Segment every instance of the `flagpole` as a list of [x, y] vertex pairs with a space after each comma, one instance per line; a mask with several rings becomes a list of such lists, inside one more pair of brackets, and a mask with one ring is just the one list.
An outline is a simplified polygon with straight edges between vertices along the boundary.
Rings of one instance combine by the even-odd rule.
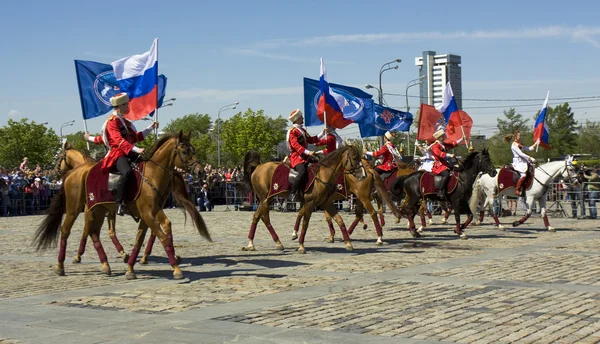
[[463, 110], [460, 110], [458, 111], [461, 124], [461, 129], [463, 137], [465, 141], [465, 145], [468, 152], [469, 146], [468, 148], [468, 144], [464, 130], [462, 122], [462, 115], [461, 111]]
[[418, 146], [418, 141], [416, 138], [415, 143], [413, 155], [413, 157], [416, 156], [417, 144]]
[[[158, 122], [158, 114], [159, 110], [158, 103], [159, 96], [158, 83], [158, 74], [159, 76], [158, 69], [158, 51], [159, 53], [158, 46], [158, 38], [156, 38], [156, 49], [157, 61], [156, 80], [157, 89], [156, 96], [156, 102], [155, 117], [155, 121]], [[158, 139], [158, 128], [154, 128], [154, 132], [155, 140], [156, 142]]]
[[[76, 76], [78, 85], [78, 89], [80, 97], [80, 101], [82, 112], [85, 132], [87, 132], [87, 126], [86, 122], [84, 105], [83, 100], [81, 93], [81, 86], [78, 68], [77, 67], [77, 60], [74, 60], [74, 63], [76, 72]], [[88, 151], [90, 150], [89, 140], [88, 142], [86, 139], [86, 143]], [[62, 136], [61, 139], [61, 145], [63, 144], [62, 140]]]

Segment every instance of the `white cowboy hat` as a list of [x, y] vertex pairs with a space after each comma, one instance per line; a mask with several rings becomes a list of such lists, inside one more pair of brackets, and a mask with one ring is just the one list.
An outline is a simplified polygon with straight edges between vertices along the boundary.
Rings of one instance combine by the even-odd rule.
[[443, 129], [439, 129], [433, 134], [434, 138], [438, 139], [444, 135], [445, 134], [445, 130]]
[[391, 141], [393, 139], [393, 135], [392, 132], [388, 131], [385, 133], [385, 137], [389, 140]]
[[129, 102], [129, 98], [127, 94], [128, 93], [120, 93], [110, 98], [111, 105], [114, 107], [125, 104]]
[[289, 120], [293, 123], [295, 122], [303, 116], [303, 114], [301, 110], [299, 109], [295, 109], [289, 116]]

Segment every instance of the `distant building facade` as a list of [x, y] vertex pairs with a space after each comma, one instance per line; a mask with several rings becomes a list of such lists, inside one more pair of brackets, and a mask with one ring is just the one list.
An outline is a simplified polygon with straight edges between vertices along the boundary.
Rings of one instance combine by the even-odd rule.
[[462, 90], [461, 55], [445, 54], [436, 55], [436, 51], [424, 51], [422, 57], [415, 57], [415, 65], [420, 67], [419, 72], [419, 76], [422, 80], [420, 87], [420, 103], [425, 103], [437, 107], [441, 105], [443, 100], [443, 91], [446, 84], [450, 82], [459, 109], [462, 109]]

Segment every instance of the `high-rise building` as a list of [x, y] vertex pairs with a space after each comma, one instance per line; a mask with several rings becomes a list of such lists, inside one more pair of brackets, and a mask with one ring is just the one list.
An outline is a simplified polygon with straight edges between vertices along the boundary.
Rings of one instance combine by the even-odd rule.
[[419, 76], [422, 80], [420, 87], [420, 103], [425, 103], [437, 107], [441, 105], [443, 100], [443, 93], [445, 85], [450, 82], [458, 108], [462, 110], [462, 93], [461, 56], [450, 54], [442, 54], [438, 55], [433, 51], [424, 51], [422, 57], [415, 57], [415, 64], [420, 67], [419, 72]]

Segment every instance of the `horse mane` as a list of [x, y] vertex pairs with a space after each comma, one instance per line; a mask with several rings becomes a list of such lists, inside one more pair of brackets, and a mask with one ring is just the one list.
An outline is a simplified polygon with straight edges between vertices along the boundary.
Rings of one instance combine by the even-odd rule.
[[351, 145], [346, 145], [341, 148], [337, 149], [320, 160], [318, 166], [322, 166], [331, 167], [329, 165], [340, 160], [342, 155], [346, 152], [351, 149], [355, 149], [357, 148]]
[[144, 156], [149, 158], [149, 157], [153, 156], [156, 151], [168, 141], [173, 138], [179, 137], [180, 133], [169, 133], [164, 135], [159, 139], [155, 143], [148, 153], [144, 152]]
[[474, 166], [473, 165], [475, 160], [475, 157], [481, 152], [476, 151], [472, 151], [474, 152], [469, 153], [467, 157], [463, 160], [462, 164], [465, 170], [469, 169]]

